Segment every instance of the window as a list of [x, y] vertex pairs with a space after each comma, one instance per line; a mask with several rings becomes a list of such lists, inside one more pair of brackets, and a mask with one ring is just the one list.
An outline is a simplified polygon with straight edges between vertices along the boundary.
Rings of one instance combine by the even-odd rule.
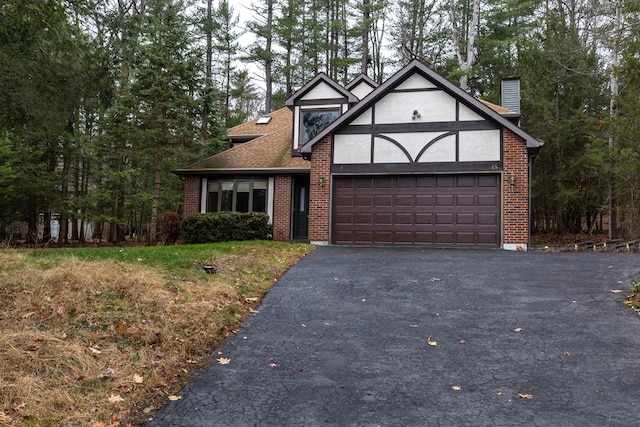
[[332, 110], [310, 110], [302, 111], [301, 141], [302, 145], [312, 139], [332, 122], [338, 118], [340, 110], [334, 109]]
[[247, 179], [229, 180], [208, 180], [207, 208], [207, 212], [229, 211], [246, 212], [267, 212], [267, 181]]

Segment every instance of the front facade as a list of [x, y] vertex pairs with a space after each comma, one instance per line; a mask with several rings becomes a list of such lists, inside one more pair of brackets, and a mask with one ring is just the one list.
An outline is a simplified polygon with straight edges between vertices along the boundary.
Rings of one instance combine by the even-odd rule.
[[308, 240], [316, 244], [357, 245], [426, 245], [440, 247], [483, 247], [525, 250], [529, 237], [529, 175], [531, 161], [542, 144], [515, 125], [518, 116], [506, 109], [475, 99], [415, 59], [379, 87], [364, 75], [344, 88], [323, 74], [318, 75], [286, 101], [286, 107], [265, 117], [229, 130], [230, 139], [246, 141], [229, 150], [176, 172], [185, 177], [184, 214], [221, 210], [265, 211], [271, 216], [276, 240]]

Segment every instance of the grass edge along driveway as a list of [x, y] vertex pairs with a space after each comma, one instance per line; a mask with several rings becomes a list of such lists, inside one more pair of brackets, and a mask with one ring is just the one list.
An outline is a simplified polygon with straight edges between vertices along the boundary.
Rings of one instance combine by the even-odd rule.
[[[313, 249], [310, 245], [260, 241], [211, 244], [145, 247], [134, 246], [33, 250], [0, 250], [0, 372], [0, 425], [35, 426], [63, 426], [86, 425], [94, 427], [137, 425], [174, 396], [193, 374], [210, 360], [212, 349], [236, 331], [242, 321], [252, 312], [275, 281], [294, 264]], [[215, 274], [206, 274], [204, 265], [213, 267]]]

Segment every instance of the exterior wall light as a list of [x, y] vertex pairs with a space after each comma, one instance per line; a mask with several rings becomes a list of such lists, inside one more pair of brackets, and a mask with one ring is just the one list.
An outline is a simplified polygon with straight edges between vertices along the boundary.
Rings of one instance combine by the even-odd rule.
[[318, 182], [321, 188], [322, 186], [323, 188], [325, 181], [325, 180], [324, 176], [319, 176], [318, 178]]
[[511, 172], [508, 178], [509, 184], [512, 186], [514, 186], [516, 181], [516, 177], [515, 173]]

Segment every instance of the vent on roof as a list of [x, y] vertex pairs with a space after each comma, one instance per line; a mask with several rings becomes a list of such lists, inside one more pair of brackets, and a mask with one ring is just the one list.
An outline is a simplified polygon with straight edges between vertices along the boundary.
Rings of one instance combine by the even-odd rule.
[[507, 78], [502, 80], [501, 85], [501, 105], [506, 108], [516, 113], [520, 114], [520, 79], [516, 77], [517, 78]]
[[268, 124], [270, 121], [272, 117], [270, 116], [260, 116], [256, 122], [256, 124]]

